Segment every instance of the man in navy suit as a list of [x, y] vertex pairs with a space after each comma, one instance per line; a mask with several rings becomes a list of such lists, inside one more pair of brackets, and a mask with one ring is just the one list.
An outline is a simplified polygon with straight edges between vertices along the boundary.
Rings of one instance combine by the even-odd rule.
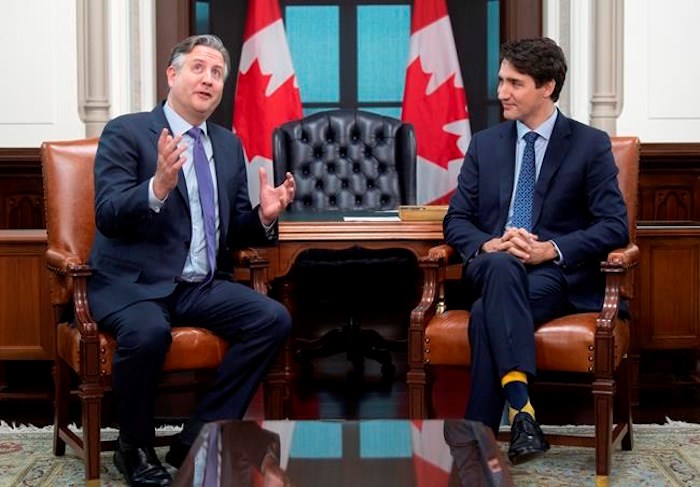
[[114, 461], [130, 485], [169, 485], [171, 478], [153, 451], [155, 385], [171, 341], [171, 328], [185, 322], [208, 328], [229, 341], [231, 345], [210, 388], [166, 456], [168, 462], [178, 468], [203, 424], [209, 421], [242, 418], [257, 387], [289, 333], [292, 320], [284, 306], [240, 283], [232, 282], [231, 250], [251, 245], [268, 245], [276, 239], [276, 219], [293, 198], [295, 183], [290, 173], [279, 187], [269, 186], [264, 169], [260, 170], [260, 205], [251, 209], [247, 187], [246, 166], [240, 140], [229, 130], [206, 121], [221, 101], [223, 84], [230, 70], [229, 54], [217, 36], [206, 35], [189, 37], [172, 48], [167, 70], [169, 93], [167, 99], [150, 112], [121, 116], [108, 123], [101, 136], [95, 162], [95, 213], [97, 229], [90, 259], [95, 271], [88, 284], [92, 314], [101, 328], [115, 336], [117, 344], [113, 365], [113, 379], [120, 433]]
[[576, 310], [588, 311], [601, 309], [605, 284], [598, 263], [612, 250], [628, 243], [626, 208], [617, 183], [617, 173], [608, 136], [603, 132], [565, 117], [555, 106], [565, 78], [566, 62], [562, 50], [549, 38], [517, 40], [502, 47], [498, 91], [505, 122], [475, 134], [470, 143], [444, 223], [445, 240], [461, 253], [464, 264], [463, 277], [470, 294], [471, 312], [469, 335], [472, 358], [472, 384], [465, 418], [480, 421], [498, 431], [504, 403], [508, 402], [512, 433], [509, 454], [512, 463], [519, 463], [545, 452], [549, 447], [536, 420], [529, 398], [528, 379], [536, 373], [534, 330], [542, 323]]

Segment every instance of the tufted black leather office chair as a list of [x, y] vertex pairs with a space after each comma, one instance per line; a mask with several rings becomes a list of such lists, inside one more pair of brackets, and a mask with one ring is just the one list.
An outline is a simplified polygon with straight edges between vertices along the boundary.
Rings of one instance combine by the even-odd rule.
[[[302, 119], [284, 124], [275, 130], [273, 137], [273, 156], [276, 185], [281, 182], [286, 172], [294, 174], [297, 187], [294, 200], [287, 211], [292, 213], [329, 211], [344, 212], [397, 209], [400, 204], [416, 204], [416, 144], [412, 126], [395, 119], [364, 111], [342, 109], [315, 113]], [[339, 250], [309, 249], [297, 258], [289, 277], [292, 285], [290, 301], [295, 322], [294, 354], [303, 366], [310, 366], [311, 359], [345, 352], [357, 371], [362, 371], [365, 357], [376, 360], [382, 364], [382, 373], [386, 376], [394, 371], [391, 356], [391, 350], [405, 349], [405, 335], [398, 340], [387, 340], [375, 330], [360, 327], [359, 316], [386, 315], [389, 308], [394, 309], [393, 320], [405, 314], [405, 319], [395, 325], [398, 330], [409, 317], [411, 297], [419, 295], [416, 284], [419, 273], [415, 257], [409, 251], [398, 249], [372, 250], [356, 247]], [[310, 321], [339, 313], [341, 326], [321, 335], [311, 333]]]

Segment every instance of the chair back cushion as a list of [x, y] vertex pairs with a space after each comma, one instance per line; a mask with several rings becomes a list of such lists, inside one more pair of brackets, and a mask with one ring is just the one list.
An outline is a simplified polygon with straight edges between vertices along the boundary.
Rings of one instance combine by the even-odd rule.
[[[94, 192], [94, 162], [98, 142], [97, 138], [70, 141], [44, 142], [41, 148], [41, 154], [45, 202], [45, 213], [48, 245], [48, 249], [77, 256], [82, 264], [87, 261], [95, 233]], [[52, 304], [65, 304], [72, 293], [71, 282], [51, 278], [51, 285]]]
[[612, 151], [618, 170], [618, 183], [627, 207], [630, 238], [631, 243], [636, 241], [637, 200], [639, 169], [639, 139], [636, 137], [611, 137]]
[[289, 207], [290, 211], [353, 210], [379, 210], [396, 209], [401, 204], [416, 204], [416, 144], [412, 126], [396, 119], [365, 111], [342, 109], [314, 113], [302, 119], [286, 123], [275, 130], [273, 137], [273, 158], [276, 184], [281, 184], [287, 171], [294, 175], [297, 187], [294, 200]]

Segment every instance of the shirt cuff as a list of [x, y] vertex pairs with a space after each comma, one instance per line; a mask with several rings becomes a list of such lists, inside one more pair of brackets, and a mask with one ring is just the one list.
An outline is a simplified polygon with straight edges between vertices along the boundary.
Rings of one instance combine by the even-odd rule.
[[552, 244], [557, 254], [557, 258], [555, 258], [553, 262], [558, 265], [559, 265], [563, 264], [564, 258], [563, 260], [563, 255], [560, 250], [557, 244], [552, 240], [548, 241]]
[[156, 213], [159, 213], [163, 207], [168, 196], [166, 196], [163, 200], [159, 200], [155, 195], [153, 188], [154, 178], [152, 177], [149, 181], [148, 191], [149, 205], [150, 209]]
[[268, 225], [264, 223], [261, 211], [262, 210], [258, 209], [258, 214], [261, 224], [262, 225], [265, 232], [266, 237], [269, 239], [274, 239], [275, 235], [275, 225], [277, 222], [277, 218], [274, 219], [273, 222]]

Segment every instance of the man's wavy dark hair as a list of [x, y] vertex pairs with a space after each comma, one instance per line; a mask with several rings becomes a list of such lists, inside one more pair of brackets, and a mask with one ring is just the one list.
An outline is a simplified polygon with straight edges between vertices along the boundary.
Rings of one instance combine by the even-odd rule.
[[500, 61], [507, 60], [518, 72], [531, 76], [538, 88], [550, 80], [555, 80], [555, 86], [551, 96], [553, 102], [557, 101], [565, 80], [567, 69], [566, 59], [562, 50], [554, 41], [548, 38], [533, 38], [517, 40], [503, 45], [500, 52]]

